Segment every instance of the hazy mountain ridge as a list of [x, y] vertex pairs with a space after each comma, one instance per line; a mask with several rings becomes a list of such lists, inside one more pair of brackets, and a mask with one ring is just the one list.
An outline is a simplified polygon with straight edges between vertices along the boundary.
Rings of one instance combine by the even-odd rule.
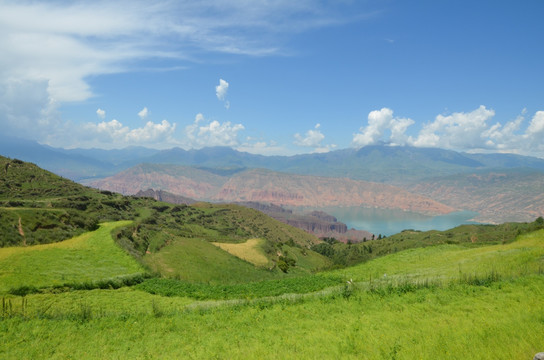
[[333, 177], [341, 177], [400, 185], [417, 182], [426, 178], [472, 172], [477, 170], [526, 167], [544, 172], [544, 159], [512, 154], [471, 154], [435, 148], [420, 148], [405, 146], [391, 146], [384, 144], [366, 146], [359, 149], [352, 148], [337, 150], [326, 153], [305, 154], [290, 156], [265, 156], [241, 152], [228, 147], [215, 147], [187, 150], [176, 148], [164, 150], [157, 150], [140, 147], [108, 150], [98, 149], [59, 149], [41, 145], [36, 142], [0, 135], [0, 154], [6, 156], [34, 163], [53, 172], [77, 181], [100, 178], [113, 175], [140, 163], [169, 164], [213, 169], [218, 168], [233, 172], [248, 168], [260, 168], [289, 173]]
[[414, 194], [394, 186], [357, 180], [281, 173], [260, 169], [251, 169], [236, 173], [230, 177], [216, 175], [200, 169], [180, 166], [142, 164], [111, 177], [94, 182], [92, 186], [129, 195], [151, 188], [158, 190], [164, 190], [175, 194], [200, 200], [220, 202], [257, 202], [296, 207], [303, 206], [318, 208], [328, 206], [353, 206], [376, 207], [388, 209], [399, 209], [426, 214], [445, 214], [455, 209], [418, 194]]
[[477, 212], [481, 214], [474, 220], [485, 222], [498, 223], [508, 221], [531, 221], [544, 214], [544, 174], [532, 169], [503, 169], [501, 170], [483, 171], [430, 179], [413, 185], [409, 189], [442, 202], [451, 206]]

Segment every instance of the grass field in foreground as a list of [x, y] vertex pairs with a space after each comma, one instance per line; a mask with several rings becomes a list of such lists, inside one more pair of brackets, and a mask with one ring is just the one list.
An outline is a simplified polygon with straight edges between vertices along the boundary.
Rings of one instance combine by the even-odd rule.
[[[174, 359], [178, 358], [217, 359], [247, 358], [252, 359], [491, 359], [531, 359], [538, 351], [544, 351], [544, 281], [542, 262], [544, 258], [544, 230], [521, 236], [514, 243], [470, 248], [448, 245], [409, 250], [373, 260], [355, 267], [314, 276], [319, 286], [319, 277], [344, 278], [352, 277], [354, 281], [309, 295], [282, 295], [265, 298], [198, 301], [183, 296], [165, 297], [146, 293], [135, 288], [112, 290], [75, 291], [56, 294], [32, 294], [25, 297], [4, 296], [0, 316], [0, 358], [12, 359], [27, 358], [87, 358]], [[463, 274], [470, 274], [481, 281], [468, 280]], [[223, 291], [222, 286], [210, 287], [212, 291]], [[488, 277], [490, 271], [497, 271], [498, 276]], [[368, 282], [370, 273], [374, 278], [372, 287]], [[255, 286], [252, 291], [269, 291]]]
[[348, 297], [336, 292], [324, 297], [311, 297], [294, 301], [259, 302], [252, 305], [230, 305], [189, 310], [183, 306], [189, 302], [186, 298], [163, 298], [128, 289], [108, 290], [27, 296], [29, 313], [49, 303], [53, 303], [42, 316], [31, 315], [6, 318], [0, 322], [0, 357], [8, 359], [25, 358], [63, 359], [67, 358], [196, 359], [340, 359], [531, 359], [536, 352], [544, 350], [544, 276], [529, 275], [513, 280], [496, 282], [488, 286], [455, 284], [445, 287], [420, 288], [403, 293], [391, 292], [371, 292], [355, 289]]
[[69, 283], [79, 283], [141, 273], [145, 271], [137, 262], [114, 243], [111, 236], [111, 232], [114, 228], [127, 225], [131, 221], [120, 221], [101, 224], [98, 230], [86, 233], [71, 239], [56, 243], [23, 247], [0, 248], [0, 294], [20, 286], [47, 287]]

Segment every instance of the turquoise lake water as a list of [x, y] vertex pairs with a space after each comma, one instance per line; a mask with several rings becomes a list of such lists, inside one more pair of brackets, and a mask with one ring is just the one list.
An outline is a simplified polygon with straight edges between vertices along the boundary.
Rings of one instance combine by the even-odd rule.
[[321, 209], [329, 214], [334, 216], [340, 221], [346, 224], [350, 228], [354, 228], [358, 230], [366, 230], [378, 236], [380, 234], [386, 236], [392, 235], [407, 229], [419, 230], [423, 231], [432, 230], [446, 230], [462, 224], [476, 224], [476, 222], [469, 220], [479, 214], [469, 211], [460, 211], [438, 216], [429, 216], [398, 210], [392, 210], [356, 207], [329, 207]]

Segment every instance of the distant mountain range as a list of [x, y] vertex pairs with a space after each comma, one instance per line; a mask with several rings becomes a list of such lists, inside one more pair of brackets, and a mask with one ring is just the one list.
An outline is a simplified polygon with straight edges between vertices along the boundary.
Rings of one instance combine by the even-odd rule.
[[227, 147], [215, 147], [187, 150], [176, 148], [161, 151], [142, 147], [109, 150], [97, 149], [60, 149], [42, 145], [35, 142], [0, 135], [0, 155], [35, 163], [39, 166], [63, 176], [78, 181], [107, 177], [140, 163], [180, 165], [207, 168], [219, 173], [226, 175], [249, 168], [259, 168], [288, 173], [333, 177], [340, 177], [393, 184], [405, 185], [410, 182], [415, 183], [426, 178], [459, 174], [485, 170], [523, 168], [529, 168], [544, 173], [544, 159], [511, 154], [469, 154], [435, 148], [421, 148], [402, 146], [376, 145], [368, 146], [358, 149], [345, 149], [316, 154], [306, 154], [291, 156], [266, 156], [237, 151]]
[[85, 184], [90, 184], [128, 194], [149, 189], [164, 190], [198, 200], [223, 201], [257, 201], [288, 205], [324, 206], [328, 204], [361, 204], [365, 206], [402, 209], [425, 213], [441, 213], [455, 209], [471, 210], [479, 213], [477, 220], [485, 222], [530, 221], [544, 213], [544, 159], [511, 154], [470, 154], [435, 148], [423, 148], [391, 146], [385, 144], [368, 146], [358, 149], [343, 149], [320, 154], [307, 154], [292, 156], [267, 156], [251, 154], [224, 147], [216, 147], [188, 150], [177, 148], [162, 151], [140, 147], [117, 150], [87, 149], [57, 149], [33, 142], [0, 135], [0, 155], [32, 162], [50, 171]]

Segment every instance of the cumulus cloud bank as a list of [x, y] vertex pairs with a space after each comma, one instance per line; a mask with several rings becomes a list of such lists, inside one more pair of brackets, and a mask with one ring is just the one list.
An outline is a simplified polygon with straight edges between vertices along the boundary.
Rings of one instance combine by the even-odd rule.
[[88, 123], [83, 126], [83, 131], [86, 133], [86, 142], [109, 144], [116, 144], [116, 146], [125, 146], [143, 144], [153, 144], [157, 142], [169, 143], [174, 144], [176, 142], [171, 138], [177, 126], [163, 119], [160, 123], [154, 123], [150, 120], [142, 127], [132, 129], [124, 125], [119, 121], [115, 119], [108, 122], [104, 121], [97, 123]]
[[406, 145], [420, 147], [435, 147], [465, 151], [491, 151], [510, 152], [524, 154], [539, 154], [544, 155], [544, 111], [537, 111], [524, 131], [522, 129], [525, 111], [515, 119], [504, 124], [492, 122], [496, 112], [483, 106], [469, 112], [456, 112], [449, 115], [438, 114], [434, 120], [422, 126], [416, 136], [411, 136], [406, 133], [409, 127], [416, 123], [411, 119], [394, 117], [392, 109], [384, 108], [369, 112], [367, 125], [360, 128], [359, 132], [353, 135], [352, 146], [359, 147], [384, 142], [394, 145]]

